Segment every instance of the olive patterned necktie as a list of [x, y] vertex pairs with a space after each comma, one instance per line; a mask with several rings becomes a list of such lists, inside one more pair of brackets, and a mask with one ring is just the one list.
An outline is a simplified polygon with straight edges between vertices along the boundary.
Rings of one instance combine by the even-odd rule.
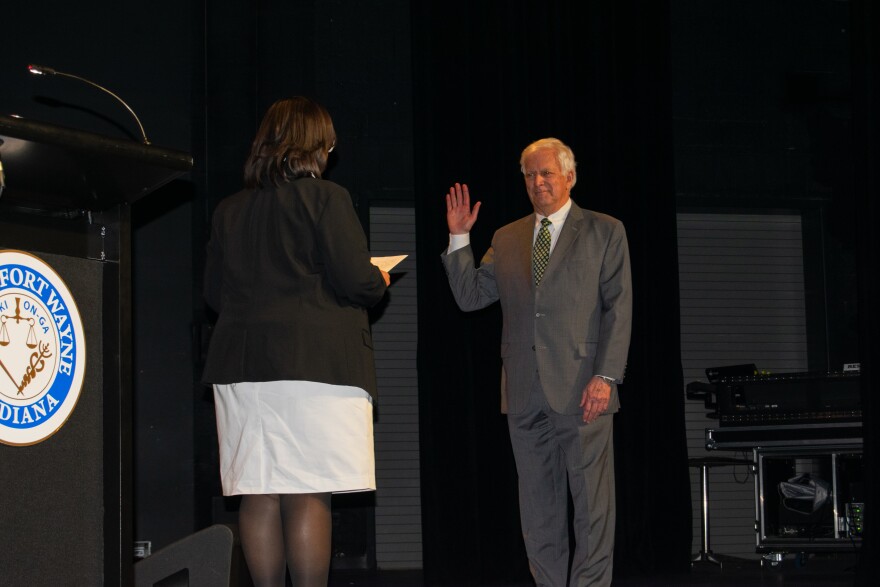
[[549, 261], [551, 240], [551, 236], [548, 228], [552, 223], [547, 217], [540, 221], [542, 225], [536, 238], [532, 256], [535, 284], [536, 285], [540, 284], [543, 275]]

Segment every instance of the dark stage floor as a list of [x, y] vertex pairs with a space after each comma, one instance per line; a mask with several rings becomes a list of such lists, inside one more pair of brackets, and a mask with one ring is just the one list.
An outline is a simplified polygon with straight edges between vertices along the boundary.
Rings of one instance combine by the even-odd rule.
[[[718, 556], [724, 565], [721, 569], [710, 563], [697, 563], [690, 573], [682, 576], [650, 577], [622, 577], [614, 579], [614, 587], [667, 587], [690, 586], [700, 587], [729, 586], [758, 586], [819, 587], [851, 587], [854, 583], [856, 558], [850, 554], [816, 554], [800, 559], [791, 554], [775, 567], [768, 564], [762, 567], [759, 561], [738, 559]], [[420, 571], [388, 571], [369, 574], [354, 571], [342, 572], [336, 571], [331, 578], [330, 587], [423, 587], [427, 586]], [[533, 587], [533, 583], [529, 581], [513, 583], [485, 583], [482, 587]]]

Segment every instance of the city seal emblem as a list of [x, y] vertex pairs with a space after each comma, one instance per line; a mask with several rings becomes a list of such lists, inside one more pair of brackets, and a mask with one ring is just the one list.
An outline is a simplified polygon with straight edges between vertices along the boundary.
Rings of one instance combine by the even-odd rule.
[[78, 401], [83, 385], [85, 370], [85, 343], [82, 320], [73, 297], [64, 282], [52, 268], [36, 256], [22, 251], [0, 250], [0, 443], [16, 446], [32, 445], [44, 441], [58, 431], [69, 419]]

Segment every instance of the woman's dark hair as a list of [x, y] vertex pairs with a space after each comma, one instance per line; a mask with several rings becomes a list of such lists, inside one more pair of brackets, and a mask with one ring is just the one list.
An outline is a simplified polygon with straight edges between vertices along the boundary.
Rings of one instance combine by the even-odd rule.
[[244, 179], [246, 187], [251, 188], [274, 186], [304, 176], [320, 177], [326, 168], [328, 155], [335, 146], [336, 136], [330, 115], [323, 106], [305, 97], [296, 96], [276, 101], [267, 111], [260, 125], [244, 168]]

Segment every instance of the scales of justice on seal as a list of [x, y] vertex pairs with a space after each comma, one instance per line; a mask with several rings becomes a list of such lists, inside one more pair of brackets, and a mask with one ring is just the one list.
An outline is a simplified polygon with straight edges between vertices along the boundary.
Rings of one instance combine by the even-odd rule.
[[0, 567], [5, 585], [134, 585], [134, 545], [131, 358], [131, 279], [130, 206], [193, 168], [191, 155], [135, 140], [114, 138], [14, 116], [0, 115], [0, 528]]
[[[16, 324], [20, 324], [24, 320], [29, 327], [24, 345], [33, 350], [38, 345], [34, 331], [35, 318], [21, 316], [20, 304], [21, 298], [15, 297], [15, 311], [14, 315], [8, 315], [0, 314], [0, 347], [7, 347], [11, 342], [6, 324], [9, 319], [13, 320]], [[12, 379], [12, 376], [3, 364], [0, 361], [0, 366]], [[7, 305], [0, 303], [0, 311], [5, 310]], [[21, 393], [20, 387], [18, 392]]]
[[[0, 348], [7, 347], [14, 342], [11, 355], [16, 360], [10, 364], [17, 366], [24, 365], [21, 377], [17, 379], [4, 362], [4, 354], [0, 354], [0, 394], [15, 399], [26, 397], [26, 393], [38, 379], [43, 372], [51, 373], [51, 369], [47, 370], [47, 362], [58, 354], [51, 349], [52, 344], [36, 340], [35, 330], [36, 318], [22, 315], [21, 297], [14, 296], [14, 314], [0, 314]], [[3, 389], [8, 383], [2, 378], [2, 372], [8, 377], [15, 389], [13, 394]], [[20, 420], [16, 415], [10, 414], [0, 415], [0, 419], [7, 420], [11, 418], [13, 423]], [[9, 301], [0, 299], [0, 312], [6, 311], [9, 307]], [[30, 413], [24, 413], [20, 419], [34, 420]], [[37, 417], [46, 416], [45, 409], [39, 411]], [[17, 336], [10, 338], [10, 327]]]

